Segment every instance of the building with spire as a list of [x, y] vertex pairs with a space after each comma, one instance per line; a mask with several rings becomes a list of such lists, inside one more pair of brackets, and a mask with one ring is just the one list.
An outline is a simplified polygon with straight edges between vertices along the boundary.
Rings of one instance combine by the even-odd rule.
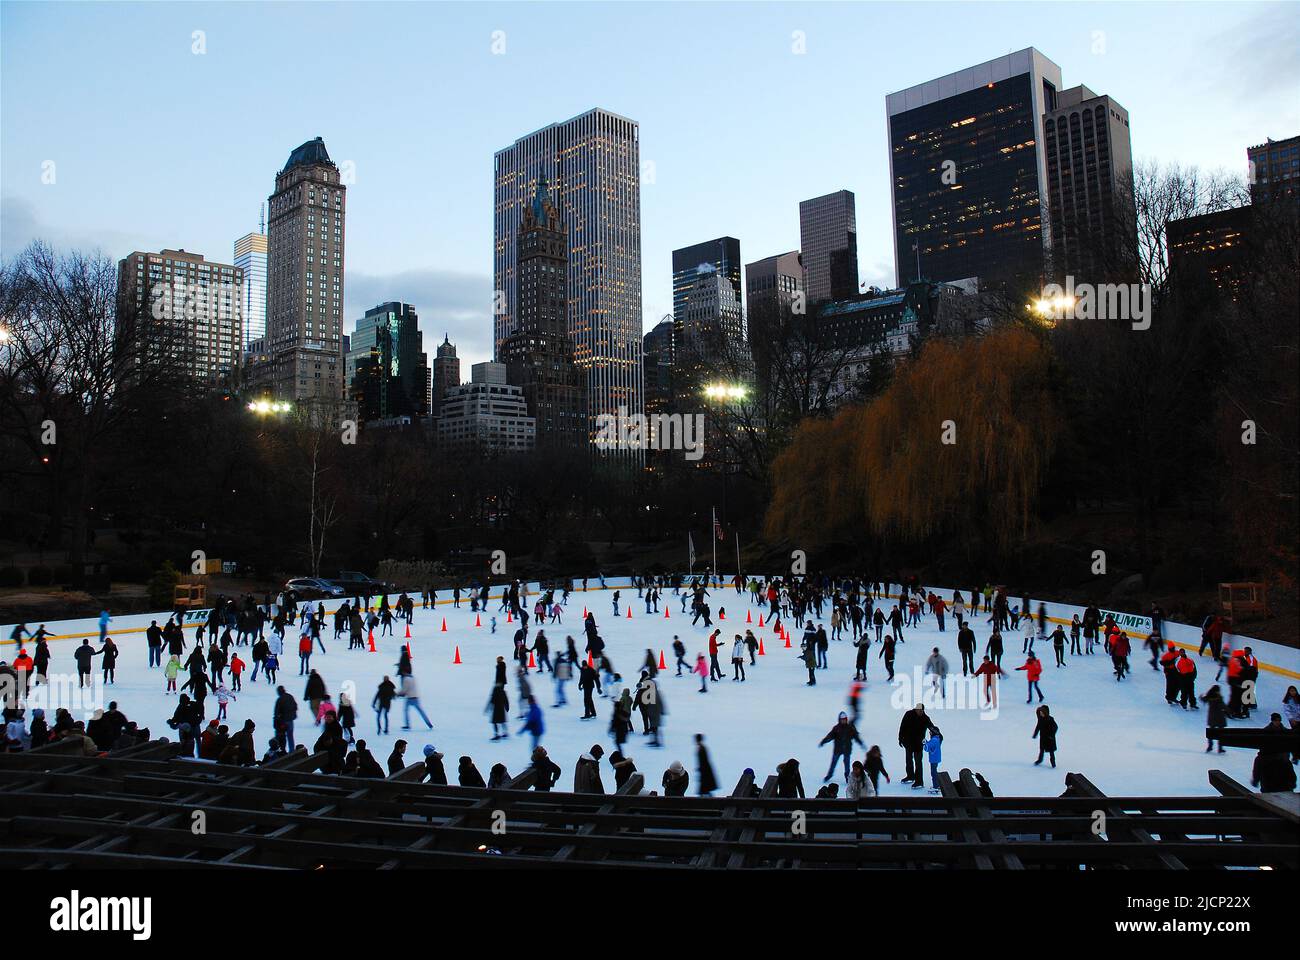
[[257, 376], [258, 385], [280, 399], [323, 403], [342, 402], [345, 394], [344, 345], [342, 318], [344, 295], [346, 192], [338, 166], [332, 162], [321, 137], [294, 148], [284, 168], [276, 175], [275, 192], [269, 197], [267, 323], [263, 351], [268, 360]]
[[441, 401], [451, 389], [460, 385], [460, 362], [458, 358], [455, 345], [450, 342], [449, 335], [445, 333], [443, 343], [436, 348], [431, 386], [430, 409], [431, 415], [436, 418], [440, 415]]
[[589, 441], [584, 383], [575, 362], [573, 343], [567, 328], [568, 230], [548, 192], [546, 180], [539, 177], [531, 203], [525, 208], [517, 233], [516, 251], [515, 298], [516, 322], [513, 331], [503, 341], [500, 350], [501, 361], [506, 365], [508, 382], [521, 389], [536, 425], [536, 446], [543, 448], [583, 449]]
[[[567, 231], [567, 323], [578, 367], [586, 382], [587, 416], [592, 430], [599, 416], [642, 412], [642, 313], [639, 131], [637, 122], [597, 108], [570, 119], [541, 128], [497, 152], [494, 158], [494, 288], [499, 304], [494, 316], [494, 355], [500, 360], [505, 339], [514, 331], [519, 318], [515, 298], [521, 287], [517, 281], [519, 228], [539, 179], [544, 178]], [[634, 465], [643, 459], [640, 449], [619, 448], [605, 454]]]

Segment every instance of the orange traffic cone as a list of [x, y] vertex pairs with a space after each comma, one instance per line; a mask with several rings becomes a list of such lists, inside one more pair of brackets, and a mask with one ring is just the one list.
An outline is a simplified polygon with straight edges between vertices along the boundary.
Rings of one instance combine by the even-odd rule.
[[765, 652], [764, 645], [762, 638], [760, 636], [759, 642], [758, 655], [765, 656]]
[[664, 651], [661, 648], [661, 654], [659, 659], [659, 663], [658, 670], [666, 670], [666, 663]]
[[664, 612], [664, 618], [670, 618], [669, 610], [667, 606], [666, 605]]
[[411, 639], [411, 633], [409, 621], [406, 626], [405, 635], [405, 639]]
[[508, 610], [507, 623], [513, 622], [512, 610]]
[[448, 632], [447, 624], [445, 617], [442, 620], [440, 632]]
[[719, 619], [725, 621], [725, 609], [720, 608], [719, 615]]
[[632, 619], [632, 613], [631, 608], [629, 605], [627, 608], [626, 618], [630, 619], [631, 617]]
[[534, 653], [530, 651], [529, 655], [528, 668], [536, 668], [536, 663]]
[[787, 633], [784, 638], [784, 648], [789, 649], [792, 647], [790, 639]]
[[373, 631], [370, 631], [369, 636], [369, 652], [378, 652], [374, 641], [373, 635]]
[[764, 626], [764, 622], [762, 614], [760, 612], [760, 616], [758, 622], [758, 627], [761, 628]]
[[454, 656], [453, 665], [462, 664], [461, 658], [458, 645], [457, 645], [455, 649], [455, 654]]
[[583, 616], [582, 614], [584, 621], [588, 615], [588, 611], [586, 607], [584, 605]]
[[746, 624], [753, 624], [752, 615], [752, 611], [747, 611]]
[[481, 621], [481, 616], [476, 613], [476, 621], [474, 625], [476, 628], [482, 626]]

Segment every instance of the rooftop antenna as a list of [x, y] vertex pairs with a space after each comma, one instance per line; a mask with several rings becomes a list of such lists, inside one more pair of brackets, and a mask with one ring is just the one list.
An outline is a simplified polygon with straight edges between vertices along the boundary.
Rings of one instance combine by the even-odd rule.
[[265, 202], [259, 205], [259, 233], [265, 234]]

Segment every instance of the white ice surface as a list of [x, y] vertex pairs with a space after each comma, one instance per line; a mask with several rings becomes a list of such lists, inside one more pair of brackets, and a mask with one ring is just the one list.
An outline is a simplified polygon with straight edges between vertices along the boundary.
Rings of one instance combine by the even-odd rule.
[[[1001, 710], [939, 709], [928, 692], [923, 697], [944, 736], [942, 768], [955, 775], [964, 766], [983, 774], [997, 795], [1060, 795], [1067, 770], [1083, 773], [1109, 795], [1206, 795], [1208, 769], [1221, 769], [1243, 783], [1249, 782], [1253, 750], [1229, 749], [1226, 754], [1205, 754], [1205, 714], [1165, 705], [1162, 676], [1148, 666], [1144, 650], [1134, 650], [1132, 678], [1116, 684], [1105, 654], [1068, 658], [1064, 669], [1053, 666], [1050, 642], [1035, 646], [1045, 663], [1041, 686], [1060, 727], [1057, 769], [1035, 766], [1034, 706], [1026, 705], [1020, 635], [1008, 633], [1002, 667], [1011, 675], [1001, 682]], [[680, 613], [680, 597], [665, 593], [671, 619], [647, 614], [634, 589], [623, 588], [622, 614], [632, 604], [632, 618], [614, 617], [610, 590], [572, 594], [562, 623], [544, 627], [554, 656], [571, 633], [583, 649], [581, 622], [585, 602], [593, 611], [615, 667], [631, 688], [647, 649], [665, 652], [670, 668], [660, 675], [666, 709], [664, 747], [650, 748], [640, 731], [639, 714], [626, 752], [656, 790], [664, 769], [679, 758], [696, 780], [693, 734], [703, 732], [724, 793], [747, 767], [754, 767], [760, 781], [787, 757], [798, 757], [810, 795], [820, 783], [830, 759], [830, 746], [817, 747], [846, 704], [855, 651], [848, 641], [831, 642], [828, 670], [819, 671], [817, 687], [805, 687], [806, 672], [796, 659], [799, 631], [789, 624], [794, 649], [787, 650], [768, 628], [757, 630], [759, 609], [730, 590], [715, 591], [711, 603], [717, 623], [729, 641], [752, 611], [755, 633], [764, 640], [766, 655], [748, 667], [748, 682], [730, 680], [729, 643], [722, 659], [728, 679], [710, 686], [708, 694], [698, 694], [698, 680], [673, 676], [671, 644], [675, 633], [684, 639], [692, 663], [697, 652], [706, 652], [709, 631]], [[390, 734], [377, 736], [369, 703], [381, 676], [393, 677], [404, 626], [396, 624], [394, 637], [375, 635], [379, 652], [348, 651], [346, 639], [333, 641], [332, 616], [323, 635], [328, 654], [315, 653], [312, 662], [336, 700], [345, 683], [356, 689], [359, 737], [365, 739], [382, 764], [399, 736], [408, 739], [407, 762], [418, 762], [422, 746], [430, 742], [445, 754], [445, 765], [454, 782], [457, 757], [472, 756], [484, 777], [496, 761], [516, 775], [528, 765], [528, 738], [513, 719], [510, 739], [493, 743], [485, 707], [498, 654], [509, 661], [514, 625], [498, 614], [497, 634], [476, 627], [467, 602], [457, 609], [416, 610], [411, 643], [423, 706], [435, 725], [431, 732], [414, 715], [411, 732], [400, 731], [403, 701], [394, 704]], [[858, 728], [865, 744], [882, 746], [893, 785], [882, 785], [883, 794], [906, 793], [902, 750], [896, 745], [901, 712], [918, 699], [915, 683], [933, 646], [939, 646], [953, 671], [961, 673], [954, 626], [939, 634], [932, 617], [904, 633], [895, 668], [900, 683], [890, 688], [874, 643]], [[121, 648], [116, 684], [96, 691], [97, 701], [73, 701], [78, 717], [83, 707], [115, 701], [129, 717], [155, 734], [176, 737], [166, 725], [177, 699], [164, 694], [162, 669], [147, 667], [146, 643], [141, 631], [149, 616], [114, 620], [115, 639]], [[610, 701], [598, 699], [599, 718], [581, 722], [581, 694], [571, 680], [567, 707], [556, 709], [550, 675], [530, 674], [547, 726], [542, 742], [562, 769], [561, 788], [571, 789], [574, 760], [595, 743], [614, 750], [608, 731]], [[246, 681], [226, 720], [233, 733], [250, 716], [256, 722], [259, 757], [270, 734], [274, 686]], [[1262, 727], [1288, 687], [1298, 681], [1279, 673], [1260, 670], [1259, 707], [1248, 725]], [[279, 679], [301, 703], [304, 680], [297, 675], [296, 628], [289, 628]], [[1261, 661], [1294, 673], [1300, 670], [1300, 651], [1250, 641]], [[72, 653], [79, 640], [51, 641], [51, 673], [75, 674]], [[310, 748], [318, 734], [304, 703], [296, 729], [297, 740]], [[57, 633], [95, 632], [94, 620], [46, 625]], [[1208, 658], [1199, 659], [1198, 694], [1212, 684], [1215, 666]], [[980, 651], [990, 631], [982, 614], [973, 621]], [[607, 791], [614, 781], [606, 761], [602, 771]], [[511, 714], [518, 713], [511, 665]], [[0, 647], [0, 658], [13, 660], [14, 647]], [[252, 666], [248, 647], [233, 648]], [[215, 699], [208, 697], [208, 718], [215, 716]], [[725, 606], [726, 621], [716, 619], [716, 610]], [[463, 663], [452, 665], [457, 644]]]

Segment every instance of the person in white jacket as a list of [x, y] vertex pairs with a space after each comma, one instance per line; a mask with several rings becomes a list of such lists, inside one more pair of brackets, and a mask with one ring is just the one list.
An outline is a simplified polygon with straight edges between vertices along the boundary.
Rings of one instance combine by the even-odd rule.
[[862, 761], [854, 761], [847, 782], [845, 798], [851, 800], [875, 797], [877, 794], [870, 779], [867, 775]]
[[744, 682], [746, 678], [744, 665], [745, 647], [744, 641], [741, 635], [737, 634], [734, 639], [731, 658], [733, 669], [733, 681], [739, 681]]
[[1033, 653], [1033, 644], [1036, 637], [1036, 629], [1034, 618], [1026, 611], [1022, 616], [1021, 622], [1024, 640], [1022, 646], [1022, 653]]

